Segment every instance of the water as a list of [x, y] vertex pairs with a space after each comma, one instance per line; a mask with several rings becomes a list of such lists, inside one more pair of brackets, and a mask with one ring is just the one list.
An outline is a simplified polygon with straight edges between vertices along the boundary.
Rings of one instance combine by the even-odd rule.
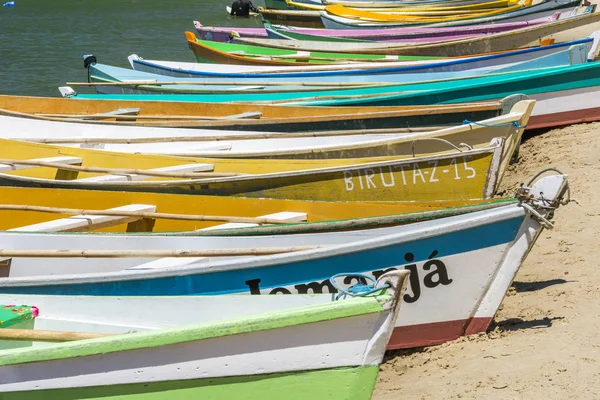
[[261, 26], [257, 18], [233, 18], [227, 15], [225, 8], [231, 0], [47, 0], [16, 0], [16, 7], [0, 7], [0, 94], [59, 96], [57, 87], [69, 82], [84, 82], [87, 78], [82, 56], [86, 54], [95, 54], [100, 62], [128, 68], [127, 56], [134, 53], [149, 59], [175, 60], [193, 62], [193, 56], [184, 37], [184, 30], [195, 32], [192, 20], [199, 20], [203, 25], [222, 26]]

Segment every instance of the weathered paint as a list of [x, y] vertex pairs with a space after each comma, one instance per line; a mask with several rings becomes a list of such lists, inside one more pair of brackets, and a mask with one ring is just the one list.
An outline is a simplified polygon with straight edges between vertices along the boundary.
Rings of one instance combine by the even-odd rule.
[[[104, 354], [171, 345], [189, 342], [262, 331], [278, 329], [285, 327], [301, 325], [382, 312], [384, 309], [376, 297], [363, 297], [337, 302], [333, 302], [285, 310], [275, 311], [271, 313], [255, 316], [240, 317], [236, 319], [164, 329], [159, 332], [149, 331], [115, 337], [108, 337], [91, 340], [64, 343], [44, 348], [25, 348], [8, 351], [0, 354], [0, 367], [26, 363], [41, 362], [76, 357], [82, 357], [97, 354]], [[378, 298], [384, 303], [391, 301], [391, 296], [387, 295]]]
[[[10, 176], [23, 176], [53, 180], [57, 169], [47, 168], [35, 168], [1, 175], [0, 181], [5, 184], [40, 187], [90, 188], [108, 190], [122, 190], [126, 186], [128, 190], [190, 194], [229, 195], [252, 197], [286, 198], [302, 200], [364, 201], [433, 200], [460, 200], [490, 197], [490, 187], [495, 187], [497, 170], [493, 170], [492, 164], [496, 154], [504, 150], [498, 145], [477, 150], [414, 158], [403, 158], [395, 156], [360, 159], [302, 160], [224, 159], [174, 157], [119, 153], [77, 148], [64, 147], [6, 140], [0, 140], [0, 144], [7, 157], [18, 159], [28, 159], [69, 155], [81, 157], [84, 165], [109, 167], [146, 169], [191, 163], [214, 164], [214, 172], [234, 172], [252, 174], [266, 174], [261, 176], [248, 175], [236, 177], [164, 182], [133, 182], [96, 184], [73, 181], [44, 180], [40, 181], [14, 178]], [[101, 175], [96, 173], [79, 173], [78, 178]]]
[[[509, 204], [517, 200], [511, 199], [417, 202], [372, 201], [366, 202], [307, 201], [219, 196], [195, 196], [155, 193], [99, 191], [76, 189], [44, 189], [34, 188], [0, 187], [0, 196], [3, 204], [14, 204], [83, 209], [91, 210], [96, 209], [101, 210], [133, 204], [146, 204], [155, 205], [157, 212], [187, 214], [220, 215], [256, 217], [284, 211], [306, 213], [309, 224], [304, 228], [297, 227], [293, 229], [319, 230], [336, 229], [311, 223], [354, 219], [354, 228], [375, 226], [379, 223], [410, 223], [434, 217], [429, 213], [437, 210], [435, 217], [443, 217]], [[0, 210], [0, 230], [6, 230], [65, 217], [66, 215], [37, 212]], [[223, 223], [214, 221], [190, 221], [166, 219], [155, 219], [151, 228], [153, 232], [190, 231], [217, 225]], [[270, 227], [264, 226], [259, 228], [255, 234], [259, 234], [264, 230], [265, 234], [284, 233], [290, 227], [279, 225]], [[126, 224], [100, 229], [101, 232], [125, 232]], [[386, 217], [385, 220], [377, 219], [360, 221], [359, 218]], [[211, 235], [226, 233], [211, 231]]]
[[379, 368], [377, 365], [313, 371], [305, 371], [290, 373], [260, 374], [247, 376], [186, 380], [118, 385], [59, 389], [39, 391], [26, 391], [3, 393], [2, 398], [6, 400], [64, 400], [97, 399], [111, 400], [121, 399], [144, 400], [186, 400], [193, 398], [212, 400], [220, 399], [241, 400], [265, 398], [276, 399], [304, 400], [308, 398], [334, 400], [365, 400], [370, 399]]

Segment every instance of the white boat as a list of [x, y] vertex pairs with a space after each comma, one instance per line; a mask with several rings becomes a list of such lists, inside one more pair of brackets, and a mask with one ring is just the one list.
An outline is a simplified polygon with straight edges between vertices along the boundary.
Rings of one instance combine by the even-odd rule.
[[[415, 153], [413, 142], [422, 141], [419, 147], [421, 154], [448, 150], [465, 143], [473, 148], [487, 146], [495, 138], [505, 138], [505, 155], [510, 156], [519, 143], [523, 130], [514, 127], [527, 125], [529, 115], [533, 112], [535, 101], [523, 100], [514, 105], [509, 113], [484, 121], [436, 130], [412, 133], [401, 130], [397, 133], [372, 133], [323, 136], [315, 135], [300, 137], [283, 133], [259, 133], [249, 134], [230, 131], [193, 130], [182, 128], [161, 128], [92, 124], [81, 122], [64, 122], [15, 116], [8, 112], [0, 111], [0, 138], [28, 141], [52, 141], [75, 147], [91, 147], [111, 151], [134, 153], [147, 153], [169, 155], [229, 158], [338, 158], [373, 157], [392, 155], [409, 157]], [[157, 138], [174, 138], [170, 143]], [[197, 138], [196, 143], [185, 139]], [[147, 143], [142, 143], [142, 139], [147, 139]], [[131, 140], [135, 143], [125, 143]]]
[[[0, 302], [27, 306], [0, 306], [3, 326], [0, 330], [0, 395], [17, 399], [46, 398], [91, 398], [99, 396], [132, 399], [143, 397], [156, 399], [182, 396], [186, 398], [241, 399], [251, 397], [278, 398], [292, 392], [291, 399], [310, 394], [325, 394], [332, 399], [370, 399], [379, 368], [401, 304], [401, 299], [408, 272], [395, 272], [382, 277], [371, 296], [332, 301], [331, 296], [287, 296], [283, 298], [272, 296], [250, 298], [238, 296], [200, 297], [83, 297], [8, 295], [0, 296]], [[43, 343], [66, 340], [70, 343]]]
[[[411, 272], [409, 288], [403, 298], [406, 304], [398, 320], [389, 347], [399, 348], [429, 345], [455, 339], [461, 335], [482, 332], [488, 327], [521, 264], [544, 227], [553, 227], [549, 220], [567, 192], [566, 175], [545, 176], [532, 185], [528, 184], [518, 193], [520, 201], [493, 209], [409, 225], [329, 233], [261, 235], [260, 230], [250, 236], [236, 235], [234, 229], [210, 236], [151, 235], [87, 234], [50, 234], [7, 232], [0, 233], [5, 278], [0, 278], [0, 293], [115, 296], [174, 295], [218, 295], [231, 293], [272, 294], [336, 292], [328, 279], [337, 273], [363, 273], [375, 278], [393, 269], [405, 269]], [[281, 254], [247, 256], [265, 248], [274, 249]], [[294, 249], [288, 246], [312, 246]]]

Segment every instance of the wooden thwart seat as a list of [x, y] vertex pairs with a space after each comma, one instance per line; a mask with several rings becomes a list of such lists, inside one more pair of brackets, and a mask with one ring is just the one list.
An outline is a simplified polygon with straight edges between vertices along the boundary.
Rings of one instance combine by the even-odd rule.
[[[134, 222], [142, 219], [142, 216], [117, 216], [95, 215], [77, 215], [75, 216], [49, 221], [11, 229], [9, 231], [30, 232], [78, 232], [98, 229], [111, 226]], [[128, 205], [109, 209], [109, 211], [146, 212], [155, 212], [157, 207], [153, 205], [135, 204]]]
[[[188, 258], [162, 258], [132, 267], [128, 268], [130, 270], [136, 270], [159, 269], [166, 267], [176, 267], [188, 265], [195, 263], [199, 261], [209, 259], [206, 257], [192, 257]], [[280, 220], [282, 223], [307, 222], [307, 213], [291, 212], [280, 212], [277, 213], [261, 216], [257, 218], [266, 218], [274, 220]], [[258, 226], [258, 224], [248, 223], [226, 223], [210, 227], [201, 229], [197, 231], [217, 230]]]
[[[152, 176], [137, 174], [112, 174], [110, 175], [105, 175], [86, 178], [76, 179], [77, 182], [105, 182], [128, 181], [137, 181], [152, 178]], [[151, 169], [147, 172], [163, 172], [169, 173], [171, 172], [178, 173], [191, 172], [189, 173], [202, 172], [210, 172], [214, 170], [214, 164], [183, 164], [185, 165], [180, 165]]]
[[[80, 164], [84, 161], [78, 157], [64, 156], [57, 157], [53, 157], [24, 160], [28, 162], [51, 163], [71, 165]], [[8, 172], [12, 171], [39, 168], [42, 166], [40, 165], [29, 165], [14, 163], [16, 164], [0, 164], [0, 172]]]

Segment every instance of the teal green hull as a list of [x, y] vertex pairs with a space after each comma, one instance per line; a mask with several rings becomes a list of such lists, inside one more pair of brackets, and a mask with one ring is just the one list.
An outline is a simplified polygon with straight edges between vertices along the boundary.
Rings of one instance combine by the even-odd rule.
[[235, 101], [244, 102], [267, 101], [285, 103], [289, 105], [328, 106], [360, 105], [369, 106], [380, 106], [446, 104], [498, 99], [513, 94], [522, 94], [531, 95], [596, 86], [600, 86], [600, 63], [595, 62], [578, 65], [495, 75], [488, 75], [480, 77], [430, 82], [417, 82], [408, 84], [352, 89], [340, 89], [328, 91], [292, 93], [253, 93], [229, 95], [225, 94], [205, 95], [116, 95], [82, 94], [75, 97], [82, 99], [151, 100], [218, 103]]
[[315, 399], [340, 400], [366, 400], [371, 398], [379, 367], [374, 365], [361, 367], [274, 374], [219, 378], [206, 378], [206, 379], [104, 386], [4, 393], [0, 397], [4, 400], [66, 400], [89, 399], [182, 400], [196, 399], [209, 400], [248, 400], [257, 399], [266, 400], [270, 399], [301, 400]]

